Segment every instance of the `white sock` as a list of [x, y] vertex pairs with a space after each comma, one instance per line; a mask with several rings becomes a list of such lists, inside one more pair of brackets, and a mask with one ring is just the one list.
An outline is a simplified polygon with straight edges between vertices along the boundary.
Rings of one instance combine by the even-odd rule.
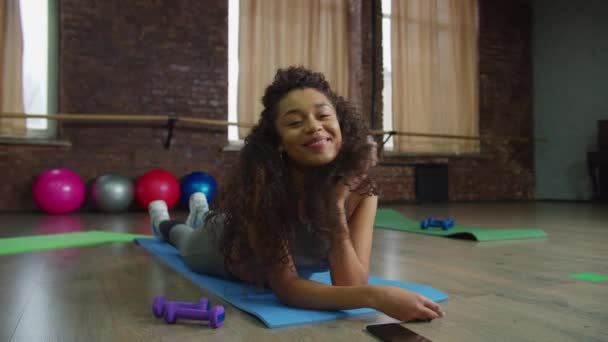
[[192, 194], [189, 200], [189, 205], [190, 211], [188, 217], [186, 221], [186, 225], [196, 229], [203, 225], [205, 217], [209, 210], [208, 203], [205, 194], [201, 192], [197, 192]]
[[159, 229], [160, 223], [166, 220], [170, 219], [166, 203], [162, 200], [157, 200], [150, 202], [148, 209], [152, 230], [157, 239], [163, 241], [165, 240], [162, 235]]

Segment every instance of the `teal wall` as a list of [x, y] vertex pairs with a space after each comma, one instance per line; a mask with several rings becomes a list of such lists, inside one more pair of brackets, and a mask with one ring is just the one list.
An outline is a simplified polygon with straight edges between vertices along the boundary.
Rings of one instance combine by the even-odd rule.
[[534, 5], [533, 30], [534, 103], [535, 137], [549, 140], [535, 144], [536, 199], [577, 200], [587, 200], [591, 198], [592, 190], [586, 166], [586, 152], [597, 148], [597, 119], [608, 119], [608, 1], [604, 0], [573, 1], [569, 0], [535, 0]]

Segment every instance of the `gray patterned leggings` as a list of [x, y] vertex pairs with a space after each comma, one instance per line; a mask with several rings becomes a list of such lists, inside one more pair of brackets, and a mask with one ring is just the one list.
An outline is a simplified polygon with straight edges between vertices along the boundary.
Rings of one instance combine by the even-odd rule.
[[214, 219], [205, 220], [205, 224], [199, 228], [195, 229], [179, 221], [169, 220], [161, 222], [159, 227], [161, 231], [169, 229], [169, 243], [176, 248], [190, 269], [195, 272], [229, 279], [231, 276], [225, 268], [224, 257], [220, 252], [219, 248], [213, 237], [212, 231], [216, 229], [218, 224], [223, 224], [220, 216], [214, 216]]

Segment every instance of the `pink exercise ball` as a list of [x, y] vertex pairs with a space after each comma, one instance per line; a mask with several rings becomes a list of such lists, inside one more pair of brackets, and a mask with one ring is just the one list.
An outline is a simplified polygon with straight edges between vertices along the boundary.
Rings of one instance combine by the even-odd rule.
[[36, 180], [33, 189], [33, 199], [40, 209], [50, 214], [66, 214], [80, 208], [85, 198], [85, 186], [82, 180], [78, 174], [66, 168], [54, 168], [41, 173]]

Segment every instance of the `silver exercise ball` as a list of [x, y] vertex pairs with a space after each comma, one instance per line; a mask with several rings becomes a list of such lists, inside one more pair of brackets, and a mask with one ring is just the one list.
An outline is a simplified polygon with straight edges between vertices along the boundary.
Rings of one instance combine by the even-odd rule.
[[114, 213], [126, 210], [130, 205], [134, 197], [134, 186], [133, 182], [130, 178], [116, 174], [108, 174], [98, 177], [91, 186], [91, 199], [94, 205], [101, 211]]

